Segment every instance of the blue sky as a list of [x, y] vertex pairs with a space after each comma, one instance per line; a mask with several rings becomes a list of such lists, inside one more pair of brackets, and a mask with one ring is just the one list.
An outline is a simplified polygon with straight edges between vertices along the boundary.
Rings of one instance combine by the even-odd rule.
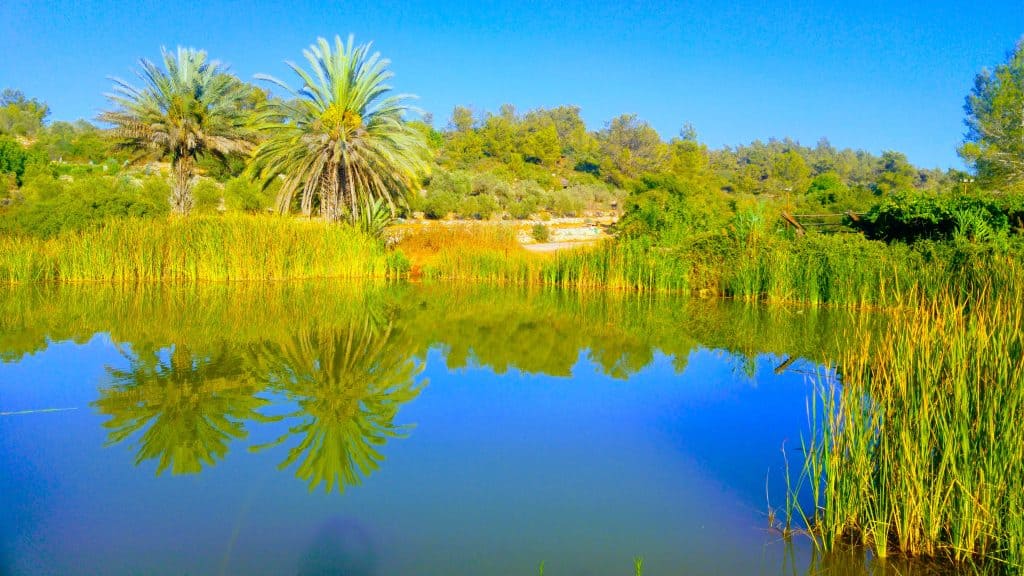
[[284, 61], [301, 59], [301, 50], [320, 36], [355, 34], [358, 41], [370, 40], [393, 64], [395, 88], [420, 95], [419, 107], [434, 113], [436, 125], [443, 126], [456, 103], [492, 111], [505, 102], [522, 110], [566, 104], [579, 105], [590, 128], [597, 129], [619, 113], [637, 113], [668, 139], [686, 122], [694, 123], [702, 140], [714, 147], [789, 136], [811, 146], [823, 136], [839, 147], [904, 151], [913, 162], [928, 167], [960, 167], [955, 148], [963, 135], [963, 100], [980, 68], [998, 64], [1024, 33], [1024, 8], [1019, 1], [957, 2], [766, 2], [762, 1], [645, 3], [618, 1], [532, 3], [443, 1], [423, 2], [320, 2], [257, 3], [224, 1], [120, 3], [116, 2], [3, 0], [0, 4], [0, 86], [16, 87], [51, 104], [52, 119], [92, 118], [103, 107], [110, 76], [129, 77], [139, 57], [157, 58], [161, 47], [189, 46], [206, 49], [245, 80], [262, 71], [290, 81]]

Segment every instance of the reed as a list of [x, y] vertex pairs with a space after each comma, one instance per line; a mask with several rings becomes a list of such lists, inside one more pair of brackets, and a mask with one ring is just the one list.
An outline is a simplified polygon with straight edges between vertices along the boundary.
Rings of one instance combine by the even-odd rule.
[[[443, 280], [477, 281], [502, 285], [543, 285], [575, 290], [619, 290], [691, 293], [753, 301], [786, 302], [857, 307], [901, 307], [925, 304], [945, 290], [967, 295], [983, 282], [1021, 259], [1016, 253], [996, 253], [981, 246], [928, 245], [915, 247], [871, 241], [857, 235], [817, 235], [799, 239], [769, 238], [755, 242], [738, 242], [724, 235], [706, 237], [685, 246], [671, 247], [655, 246], [644, 240], [607, 241], [592, 247], [549, 254], [533, 254], [519, 247], [511, 233], [496, 241], [493, 230], [482, 235], [470, 227], [454, 228], [410, 234], [397, 245], [414, 260], [425, 277]], [[1011, 286], [1020, 276], [1004, 280], [1002, 287]]]
[[841, 382], [825, 381], [811, 407], [811, 434], [805, 445], [807, 455], [802, 476], [812, 489], [813, 509], [807, 516], [808, 527], [819, 546], [830, 551], [845, 541], [865, 546], [881, 557], [895, 554], [943, 559], [952, 563], [1005, 568], [1010, 574], [1024, 570], [1024, 429], [1020, 425], [1024, 415], [1024, 286], [1004, 284], [1015, 270], [993, 275], [967, 297], [952, 285], [925, 306], [897, 315], [890, 329], [879, 335], [858, 331], [837, 366]]
[[0, 283], [17, 283], [47, 281], [101, 281], [124, 282], [155, 281], [243, 281], [331, 277], [336, 278], [383, 277], [393, 273], [382, 244], [352, 228], [319, 222], [277, 217], [237, 215], [158, 220], [125, 219], [107, 221], [104, 226], [79, 233], [68, 233], [49, 240], [0, 236]]

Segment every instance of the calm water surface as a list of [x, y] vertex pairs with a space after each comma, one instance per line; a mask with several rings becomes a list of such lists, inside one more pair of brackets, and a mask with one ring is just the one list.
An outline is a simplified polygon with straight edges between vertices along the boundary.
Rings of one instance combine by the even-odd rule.
[[531, 575], [543, 559], [547, 575], [629, 575], [635, 556], [643, 556], [645, 574], [855, 574], [869, 570], [859, 562], [815, 557], [802, 538], [789, 547], [768, 526], [767, 507], [783, 505], [782, 446], [797, 460], [800, 434], [807, 429], [805, 401], [820, 363], [834, 356], [850, 326], [871, 320], [845, 312], [753, 307], [729, 303], [631, 296], [583, 296], [438, 286], [343, 287], [333, 283], [273, 287], [32, 287], [0, 292], [0, 574], [186, 574]]

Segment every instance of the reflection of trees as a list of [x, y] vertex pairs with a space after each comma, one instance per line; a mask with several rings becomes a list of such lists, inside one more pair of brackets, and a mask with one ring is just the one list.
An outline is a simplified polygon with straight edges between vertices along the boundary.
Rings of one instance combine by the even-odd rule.
[[276, 441], [259, 449], [280, 444], [293, 437], [299, 439], [279, 467], [285, 468], [297, 462], [296, 476], [308, 482], [311, 491], [323, 483], [327, 492], [360, 483], [360, 478], [376, 470], [383, 457], [378, 450], [388, 439], [401, 436], [405, 427], [395, 425], [394, 420], [400, 407], [418, 396], [421, 389], [414, 380], [421, 369], [413, 359], [409, 348], [397, 345], [392, 323], [366, 316], [339, 327], [305, 330], [280, 343], [267, 343], [255, 351], [252, 368], [258, 377], [265, 378], [270, 388], [283, 393], [298, 404], [298, 410], [285, 417], [298, 420]]
[[175, 346], [166, 359], [156, 352], [128, 355], [129, 366], [127, 370], [109, 369], [111, 384], [101, 389], [99, 399], [92, 404], [100, 413], [111, 417], [103, 426], [109, 429], [108, 444], [119, 443], [145, 428], [139, 442], [136, 464], [152, 459], [158, 459], [158, 475], [170, 466], [172, 474], [199, 473], [204, 465], [212, 465], [227, 453], [229, 441], [247, 436], [244, 421], [249, 420], [268, 420], [257, 411], [268, 402], [256, 396], [259, 390], [243, 369], [241, 354], [225, 345], [211, 354], [195, 354], [184, 346]]

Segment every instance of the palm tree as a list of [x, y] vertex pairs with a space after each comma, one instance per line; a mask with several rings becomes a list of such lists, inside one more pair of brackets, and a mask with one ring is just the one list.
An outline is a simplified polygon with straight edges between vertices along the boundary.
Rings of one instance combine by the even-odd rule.
[[254, 132], [248, 128], [249, 115], [244, 111], [252, 91], [216, 61], [208, 61], [206, 52], [179, 48], [176, 54], [162, 49], [164, 69], [143, 58], [137, 74], [144, 84], [138, 88], [121, 79], [114, 78], [114, 91], [106, 96], [118, 108], [100, 114], [99, 120], [113, 125], [113, 132], [120, 148], [136, 152], [140, 158], [159, 159], [169, 158], [174, 175], [171, 202], [174, 212], [187, 215], [193, 204], [191, 192], [197, 159], [206, 153], [221, 157], [231, 154], [250, 152], [254, 141]]
[[303, 53], [312, 68], [308, 71], [293, 63], [287, 63], [302, 81], [302, 88], [296, 91], [283, 82], [268, 76], [257, 76], [286, 90], [292, 98], [270, 101], [261, 113], [258, 128], [268, 139], [256, 149], [251, 171], [266, 183], [283, 176], [283, 187], [278, 198], [278, 210], [287, 212], [295, 196], [300, 194], [302, 214], [309, 216], [316, 205], [327, 220], [336, 221], [346, 214], [353, 221], [358, 220], [360, 210], [370, 209], [374, 202], [385, 201], [392, 212], [416, 183], [417, 176], [427, 170], [427, 147], [423, 134], [405, 123], [403, 116], [410, 109], [406, 104], [411, 95], [389, 95], [392, 88], [384, 83], [393, 76], [387, 69], [389, 61], [370, 51], [370, 44], [354, 46], [352, 36], [345, 45], [337, 36], [333, 47], [323, 38]]

